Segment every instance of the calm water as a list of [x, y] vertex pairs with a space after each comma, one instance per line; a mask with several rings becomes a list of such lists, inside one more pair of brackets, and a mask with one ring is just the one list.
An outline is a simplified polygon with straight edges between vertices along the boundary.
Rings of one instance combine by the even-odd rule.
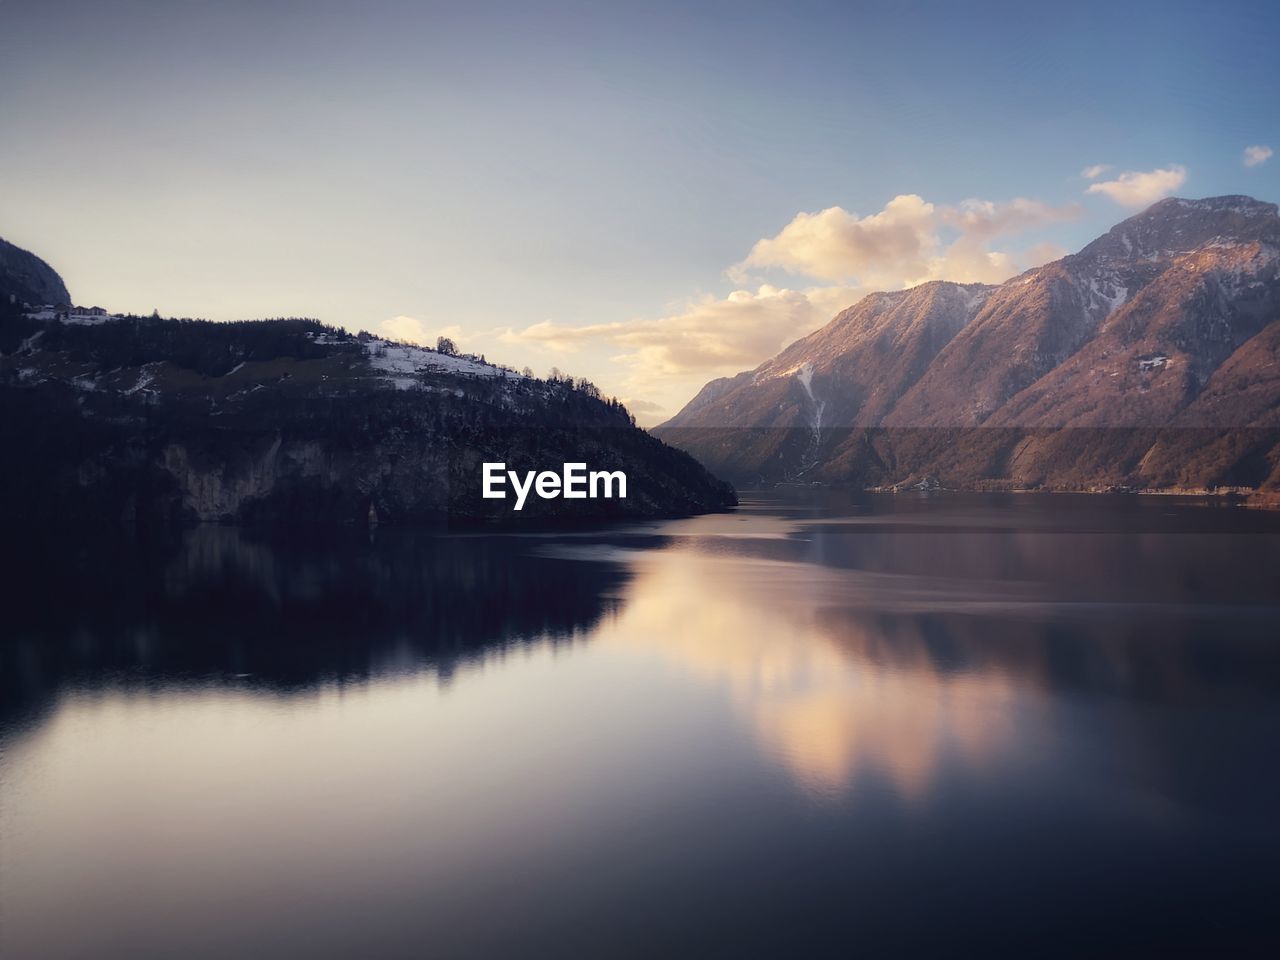
[[471, 536], [381, 531], [372, 539], [272, 546], [225, 528], [195, 530], [178, 548], [105, 554], [79, 545], [26, 546], [8, 558], [0, 685], [0, 955], [13, 958], [853, 955], [1231, 954], [1280, 944], [1274, 908], [1280, 837], [1280, 516], [1153, 498], [987, 498], [750, 501], [736, 514], [576, 535]]

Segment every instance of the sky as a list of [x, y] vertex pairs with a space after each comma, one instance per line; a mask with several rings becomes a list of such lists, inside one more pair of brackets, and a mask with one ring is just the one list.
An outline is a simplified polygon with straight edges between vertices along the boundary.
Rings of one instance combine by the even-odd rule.
[[481, 3], [0, 0], [0, 236], [41, 255], [63, 275], [75, 301], [123, 311], [221, 319], [306, 315], [355, 330], [431, 343], [442, 333], [494, 361], [588, 377], [651, 425], [672, 416], [707, 380], [752, 368], [869, 292], [936, 279], [996, 282], [1075, 249], [1160, 197], [1240, 193], [1280, 201], [1280, 4], [1268, 3], [808, 3]]

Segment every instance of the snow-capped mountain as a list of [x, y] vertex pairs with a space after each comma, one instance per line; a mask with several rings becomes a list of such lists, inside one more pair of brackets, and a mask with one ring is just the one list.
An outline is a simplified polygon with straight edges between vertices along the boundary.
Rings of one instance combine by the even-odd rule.
[[[1186, 476], [1168, 468], [1157, 477], [1146, 468], [1169, 459], [1126, 445], [1084, 460], [1065, 455], [1062, 438], [1026, 445], [1024, 432], [1076, 428], [1244, 428], [1280, 426], [1280, 388], [1275, 371], [1280, 319], [1280, 220], [1276, 206], [1239, 195], [1200, 200], [1168, 199], [1125, 221], [1078, 252], [993, 286], [933, 282], [903, 292], [872, 294], [755, 370], [711, 383], [656, 433], [697, 455], [713, 469], [741, 479], [811, 479], [895, 483], [930, 474], [963, 486], [985, 483], [1076, 487], [1100, 484], [1209, 484], [1243, 478], [1229, 457]], [[916, 434], [906, 449], [901, 439], [919, 428], [932, 432], [985, 428], [972, 459], [957, 455], [975, 436], [947, 442], [946, 457]], [[1274, 450], [1259, 454], [1251, 445], [1248, 486], [1266, 482], [1280, 458]], [[1005, 441], [995, 443], [994, 428], [1004, 428]]]

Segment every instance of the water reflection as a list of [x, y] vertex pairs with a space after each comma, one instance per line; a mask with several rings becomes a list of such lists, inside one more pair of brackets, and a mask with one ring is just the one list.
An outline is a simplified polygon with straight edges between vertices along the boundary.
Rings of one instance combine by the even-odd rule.
[[446, 683], [462, 663], [495, 655], [514, 644], [574, 642], [615, 605], [618, 587], [627, 574], [615, 564], [580, 565], [572, 572], [497, 537], [429, 535], [405, 531], [307, 541], [261, 541], [228, 527], [204, 526], [189, 532], [178, 545], [145, 549], [102, 543], [43, 543], [41, 552], [6, 555], [3, 576], [9, 627], [0, 646], [0, 721], [8, 724], [47, 708], [63, 690], [122, 684], [151, 688], [160, 683], [203, 681], [286, 692], [326, 684], [355, 684], [374, 677], [428, 668]]
[[[640, 653], [658, 654], [708, 683], [722, 686], [762, 746], [815, 795], [842, 797], [859, 776], [886, 778], [903, 799], [923, 797], [944, 764], [982, 769], [1001, 759], [1012, 764], [1037, 737], [1049, 704], [1061, 696], [1119, 698], [1178, 707], [1272, 703], [1280, 686], [1280, 664], [1272, 642], [1280, 595], [1274, 539], [1240, 532], [1108, 534], [1074, 532], [1077, 525], [1042, 516], [1038, 531], [990, 529], [989, 518], [950, 514], [930, 533], [874, 530], [875, 523], [769, 516], [759, 538], [746, 537], [723, 518], [696, 520], [667, 531], [679, 546], [659, 553], [559, 546], [555, 554], [626, 560], [636, 572], [620, 616], [600, 636]], [[1156, 764], [1176, 761], [1172, 754], [1148, 758]]]
[[1280, 729], [1280, 654], [1273, 637], [1280, 595], [1280, 539], [1271, 518], [1118, 502], [977, 500], [757, 503], [731, 515], [579, 534], [490, 537], [396, 533], [322, 544], [263, 543], [222, 528], [196, 531], [174, 550], [102, 557], [89, 548], [22, 560], [9, 570], [0, 739], [3, 947], [16, 956], [439, 955], [846, 955], [852, 942], [876, 955], [1021, 952], [1076, 954], [1102, 945], [1255, 946], [1273, 935], [1265, 878], [1280, 857], [1280, 775], [1268, 761]]

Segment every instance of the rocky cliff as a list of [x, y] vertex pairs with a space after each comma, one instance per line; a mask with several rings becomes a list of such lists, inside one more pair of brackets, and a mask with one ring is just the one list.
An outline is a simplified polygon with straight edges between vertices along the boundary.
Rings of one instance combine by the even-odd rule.
[[37, 256], [0, 238], [0, 300], [20, 304], [25, 302], [35, 305], [70, 304], [70, 296], [60, 276], [50, 266]]

